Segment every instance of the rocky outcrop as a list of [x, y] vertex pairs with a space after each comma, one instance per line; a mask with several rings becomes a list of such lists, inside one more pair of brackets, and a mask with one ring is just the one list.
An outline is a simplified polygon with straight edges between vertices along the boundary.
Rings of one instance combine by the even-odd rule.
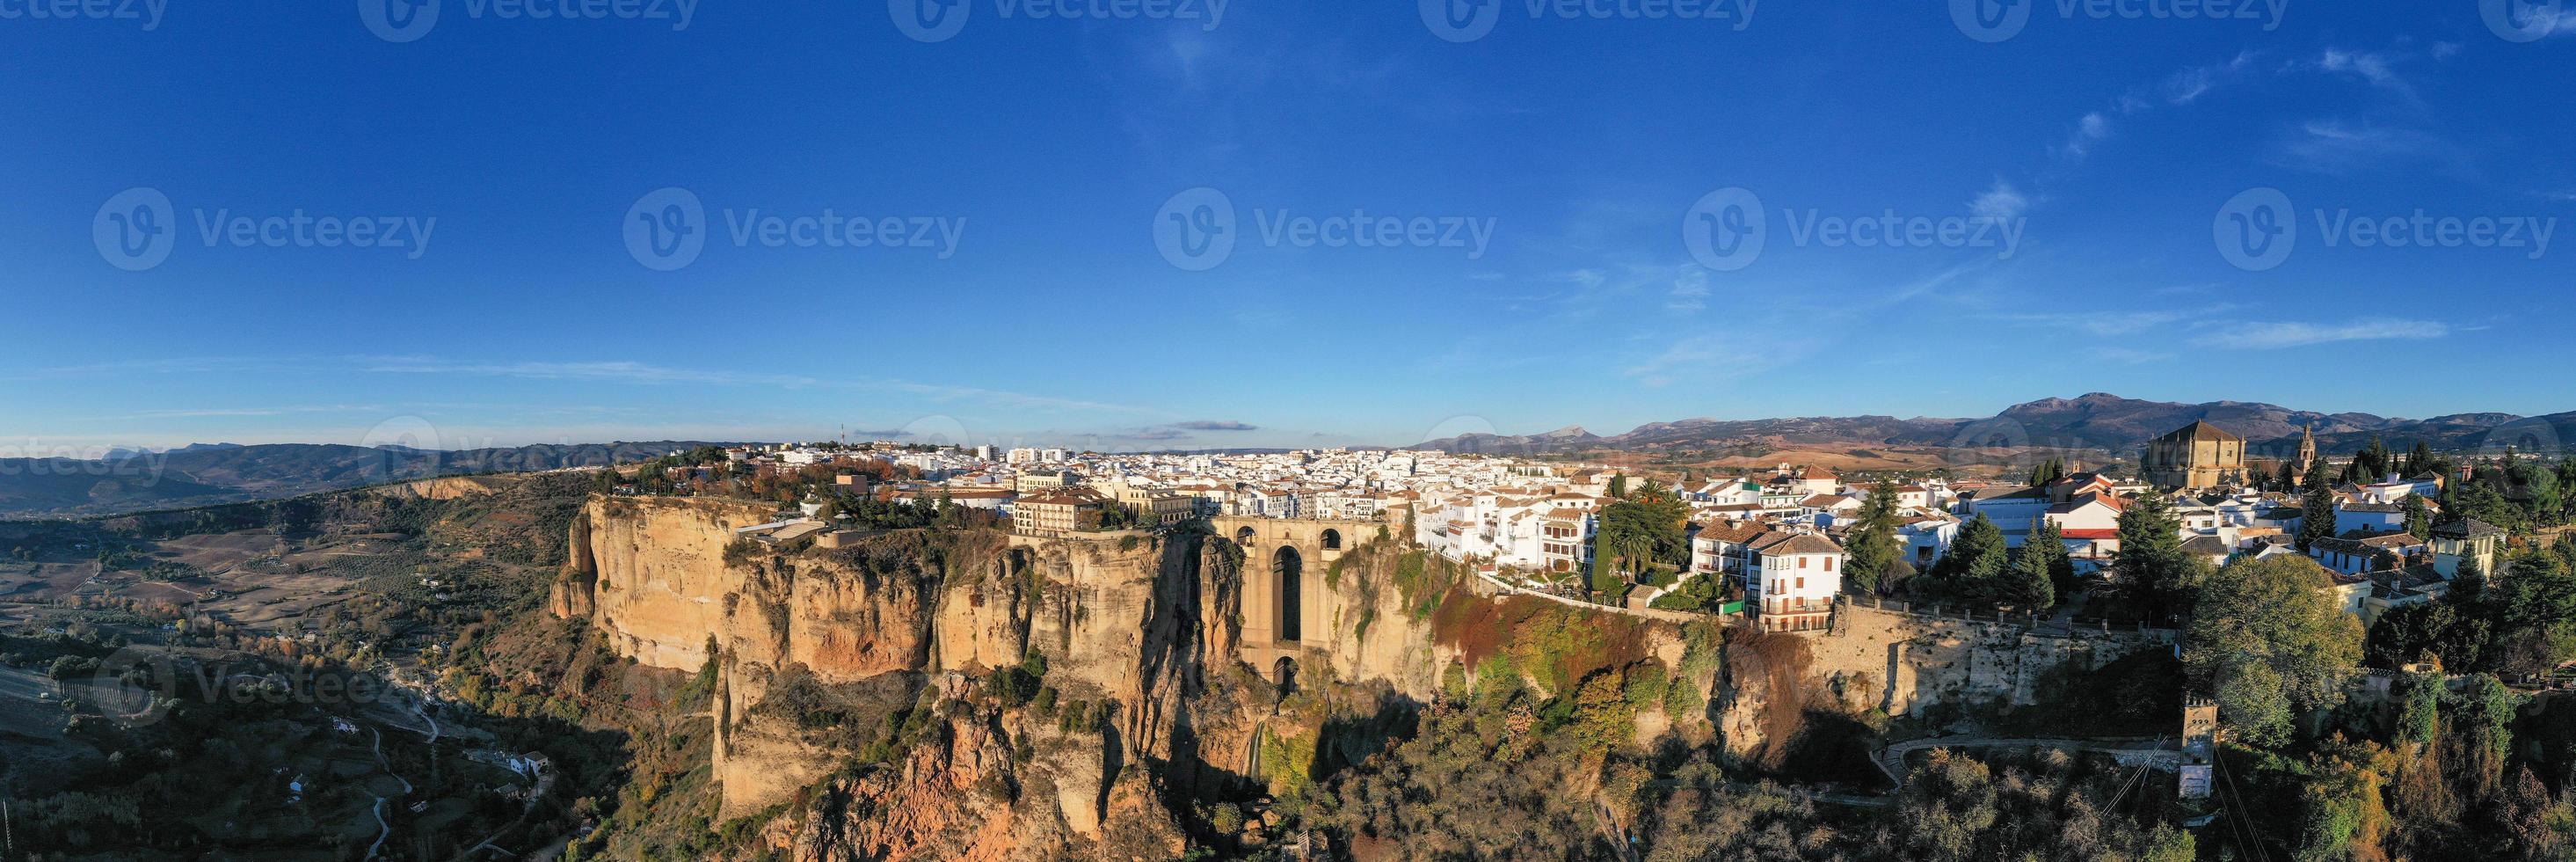
[[1730, 670], [1718, 719], [1728, 750], [1741, 756], [1758, 751], [1794, 723], [1794, 711], [1827, 704], [1846, 713], [1871, 709], [1920, 716], [1937, 703], [1961, 706], [1976, 704], [2027, 705], [2035, 702], [2039, 682], [2060, 669], [2091, 670], [2143, 649], [2170, 649], [2172, 634], [2164, 630], [2065, 633], [2000, 622], [1980, 622], [1846, 605], [1838, 612], [1834, 631], [1825, 634], [1772, 636], [1795, 640], [1796, 649], [1755, 649], [1753, 640], [1729, 644]]
[[[576, 548], [549, 598], [556, 614], [589, 618], [619, 654], [649, 666], [696, 671], [713, 657], [719, 673], [715, 762], [725, 816], [745, 815], [791, 798], [849, 759], [868, 740], [848, 726], [816, 727], [794, 715], [816, 697], [870, 703], [842, 714], [882, 719], [918, 705], [945, 710], [980, 697], [976, 683], [1038, 655], [1051, 699], [1098, 709], [1101, 725], [1061, 733], [1050, 721], [1013, 711], [1009, 730], [949, 721], [946, 753], [970, 764], [986, 762], [968, 745], [985, 732], [1012, 753], [991, 770], [964, 769], [963, 787], [989, 779], [1038, 788], [1066, 832], [1096, 841], [1112, 821], [1113, 785], [1148, 765], [1162, 778], [1196, 774], [1197, 725], [1222, 724], [1188, 714], [1207, 677], [1207, 616], [1199, 569], [1213, 551], [1198, 536], [1117, 534], [1058, 539], [1012, 536], [990, 531], [896, 531], [865, 537], [851, 547], [781, 553], [732, 541], [733, 529], [770, 519], [766, 506], [719, 500], [594, 498], [571, 529]], [[863, 776], [843, 781], [855, 800], [892, 778]], [[937, 810], [907, 812], [910, 833], [928, 833]]]

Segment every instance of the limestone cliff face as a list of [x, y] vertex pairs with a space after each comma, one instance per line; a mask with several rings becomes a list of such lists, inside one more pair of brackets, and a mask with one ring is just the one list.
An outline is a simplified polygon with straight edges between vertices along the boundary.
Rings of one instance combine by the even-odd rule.
[[[947, 719], [947, 769], [968, 787], [996, 780], [1039, 799], [1069, 834], [1097, 841], [1107, 834], [1116, 782], [1139, 765], [1195, 760], [1193, 696], [1206, 679], [1208, 621], [1199, 570], [1211, 551], [1198, 537], [1122, 534], [1046, 539], [967, 531], [895, 531], [867, 537], [851, 548], [782, 553], [739, 547], [727, 558], [734, 528], [769, 520], [768, 507], [713, 499], [594, 499], [572, 528], [574, 551], [550, 598], [555, 613], [591, 619], [618, 653], [654, 667], [696, 671], [715, 644], [719, 679], [715, 767], [727, 817], [750, 813], [790, 798], [841, 766], [869, 728], [808, 728], [770, 701], [782, 692], [922, 691], [918, 701], [944, 710], [979, 697], [970, 683], [1038, 654], [1046, 664], [1045, 684], [1061, 702], [1095, 705], [1103, 724], [1066, 731], [1022, 711], [979, 724]], [[895, 781], [882, 775], [845, 783], [854, 800], [880, 791], [911, 800], [929, 779]], [[986, 730], [1003, 745], [1034, 749], [1035, 757], [1002, 758], [994, 769], [955, 767], [988, 761], [973, 745]], [[889, 820], [932, 817], [938, 805], [968, 805], [960, 798]], [[902, 695], [887, 713], [915, 702]]]
[[[735, 528], [767, 522], [775, 511], [771, 507], [739, 501], [655, 498], [594, 498], [574, 524], [571, 561], [553, 596], [557, 613], [586, 616], [608, 633], [616, 651], [651, 666], [695, 671], [705, 662], [709, 638], [727, 640], [727, 595], [737, 595], [747, 578], [744, 573], [730, 571], [723, 558]], [[571, 614], [586, 607], [590, 613]]]
[[1846, 710], [1882, 709], [1891, 714], [1922, 715], [1931, 705], [1991, 702], [2025, 706], [2034, 702], [2036, 684], [2058, 669], [2091, 670], [2143, 649], [2170, 649], [2169, 632], [2038, 633], [2018, 625], [1924, 616], [1860, 607], [1845, 607], [1832, 633], [1797, 637], [1795, 650], [1730, 648], [1730, 677], [1723, 686], [1718, 721], [1729, 750], [1742, 756], [1762, 749], [1787, 722], [1785, 714], [1830, 700]]

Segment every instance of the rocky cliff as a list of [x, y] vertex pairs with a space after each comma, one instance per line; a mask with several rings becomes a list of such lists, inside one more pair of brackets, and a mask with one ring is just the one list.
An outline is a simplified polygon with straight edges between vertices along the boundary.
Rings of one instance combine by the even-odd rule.
[[[717, 671], [715, 763], [726, 818], [794, 802], [780, 822], [814, 827], [776, 839], [779, 848], [847, 840], [878, 847], [864, 856], [902, 859], [909, 845], [934, 858], [1020, 858], [985, 852], [995, 846], [1094, 846], [1117, 837], [1111, 823], [1170, 823], [1170, 815], [1113, 817], [1113, 809], [1160, 798], [1125, 785], [1227, 780], [1232, 767], [1204, 764], [1198, 752], [1212, 732], [1221, 751], [1241, 746], [1234, 716], [1249, 702], [1228, 692], [1211, 698], [1207, 644], [1226, 628], [1200, 585], [1232, 581], [1233, 564], [1210, 540], [1194, 535], [1110, 534], [1043, 540], [988, 531], [896, 531], [867, 536], [850, 548], [785, 551], [734, 541], [733, 529], [770, 519], [767, 506], [717, 500], [596, 498], [572, 526], [573, 553], [549, 600], [555, 614], [589, 619], [618, 654], [658, 668]], [[953, 830], [999, 822], [1019, 838], [1062, 833], [1074, 842], [988, 842]], [[1044, 689], [1032, 705], [1027, 692], [996, 694], [1012, 674]], [[896, 756], [832, 778], [846, 762], [871, 760], [880, 750]], [[824, 811], [877, 810], [864, 826]], [[1220, 666], [1216, 685], [1233, 681]]]
[[1675, 626], [1623, 616], [1593, 624], [1578, 611], [1532, 599], [1482, 596], [1471, 579], [1385, 539], [1342, 552], [1309, 598], [1317, 613], [1297, 654], [1297, 697], [1238, 660], [1244, 640], [1245, 553], [1227, 540], [1192, 531], [1039, 538], [976, 530], [889, 530], [840, 548], [773, 548], [735, 539], [735, 529], [773, 519], [769, 505], [711, 498], [592, 498], [571, 527], [572, 551], [549, 599], [554, 614], [588, 620], [617, 654], [654, 667], [715, 673], [713, 764], [724, 819], [763, 817], [757, 839], [768, 851], [798, 859], [1171, 858], [1184, 850], [1182, 835], [1229, 829], [1256, 843], [1260, 827], [1211, 826], [1195, 801], [1248, 800], [1368, 756], [1458, 674], [1504, 644], [1491, 629], [1546, 621], [1558, 641], [1583, 642], [1590, 631], [1618, 631], [1563, 680], [1531, 661], [1535, 680], [1555, 690], [1595, 668], [1680, 657]]
[[1933, 706], [2031, 706], [2041, 682], [2054, 672], [2092, 670], [2141, 650], [2170, 649], [2174, 636], [2169, 630], [2071, 631], [1845, 606], [1830, 633], [1810, 636], [1782, 635], [1737, 638], [1728, 645], [1729, 669], [1717, 721], [1729, 751], [1740, 756], [1758, 756], [1797, 723], [1798, 714], [1813, 707], [1923, 717]]

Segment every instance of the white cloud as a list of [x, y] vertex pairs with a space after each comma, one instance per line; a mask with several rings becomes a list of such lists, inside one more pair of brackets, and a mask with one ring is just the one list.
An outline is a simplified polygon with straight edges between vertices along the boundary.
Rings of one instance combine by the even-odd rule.
[[2228, 325], [2211, 330], [2195, 339], [2195, 345], [2213, 348], [2255, 350], [2288, 348], [2338, 342], [2370, 340], [2420, 340], [2446, 337], [2452, 330], [2442, 322], [2387, 319], [2369, 319], [2341, 323], [2263, 322]]
[[1710, 292], [1708, 271], [1698, 267], [1684, 267], [1676, 277], [1666, 305], [1667, 310], [1684, 313], [1693, 313], [1703, 310]]
[[1971, 212], [1981, 217], [2006, 220], [2018, 217], [2028, 207], [2029, 200], [2011, 185], [1999, 177], [1988, 190], [1977, 197], [1970, 205]]
[[1661, 353], [1622, 371], [1622, 375], [1649, 387], [1662, 387], [1682, 378], [1696, 376], [1729, 377], [1758, 371], [1776, 365], [1783, 357], [1764, 353], [1742, 335], [1703, 335], [1683, 339], [1672, 344]]

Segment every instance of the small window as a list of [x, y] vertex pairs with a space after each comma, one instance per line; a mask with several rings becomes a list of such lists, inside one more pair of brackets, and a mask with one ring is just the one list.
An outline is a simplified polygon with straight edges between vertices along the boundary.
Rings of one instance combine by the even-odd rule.
[[1796, 579], [1795, 587], [1802, 590], [1805, 588], [1805, 580], [1802, 576]]
[[1803, 569], [1808, 568], [1809, 558], [1803, 556], [1798, 558], [1798, 568]]

